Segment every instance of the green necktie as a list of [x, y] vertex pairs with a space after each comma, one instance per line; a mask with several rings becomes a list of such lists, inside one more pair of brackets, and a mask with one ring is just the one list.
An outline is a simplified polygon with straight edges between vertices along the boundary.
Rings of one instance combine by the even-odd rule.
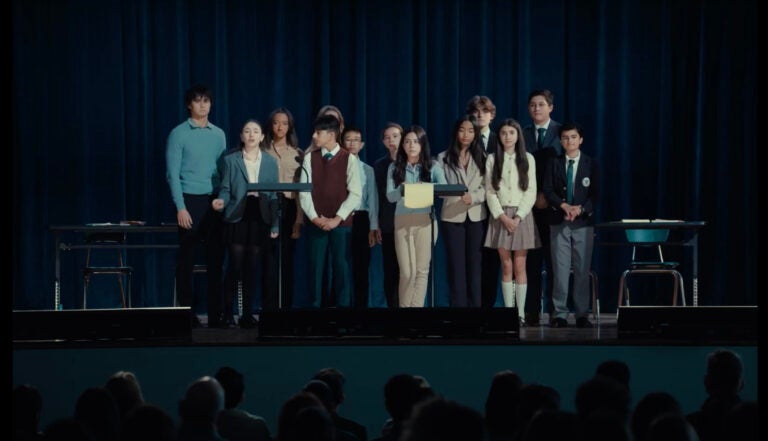
[[573, 186], [574, 188], [573, 181], [574, 175], [573, 166], [575, 161], [573, 159], [569, 159], [568, 162], [566, 177], [567, 185], [566, 190], [567, 188], [567, 203], [572, 205], [573, 201]]
[[543, 141], [545, 136], [546, 130], [545, 128], [539, 128], [537, 129], [538, 133], [537, 145], [538, 149], [544, 148], [543, 147]]
[[330, 153], [325, 153], [323, 156], [325, 160], [329, 160], [334, 156]]

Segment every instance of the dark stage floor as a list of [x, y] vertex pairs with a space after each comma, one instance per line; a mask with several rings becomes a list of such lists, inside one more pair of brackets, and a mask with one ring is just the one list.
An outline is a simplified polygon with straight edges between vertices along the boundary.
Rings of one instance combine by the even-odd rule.
[[[256, 328], [242, 329], [236, 326], [225, 328], [208, 328], [206, 315], [198, 315], [202, 327], [188, 328], [188, 308], [154, 308], [119, 310], [89, 310], [57, 312], [20, 312], [14, 315], [14, 345], [21, 348], [70, 347], [202, 346], [365, 345], [591, 345], [599, 346], [676, 345], [757, 345], [756, 309], [672, 308], [652, 308], [634, 307], [621, 309], [622, 319], [614, 312], [590, 316], [593, 328], [577, 328], [571, 316], [567, 327], [552, 328], [545, 313], [539, 325], [518, 326], [513, 311], [495, 309], [490, 311], [445, 309], [441, 312], [433, 309], [390, 311], [385, 309], [361, 311], [337, 311], [319, 310], [279, 312], [267, 318], [256, 315], [261, 321]], [[754, 328], [748, 324], [754, 316]]]

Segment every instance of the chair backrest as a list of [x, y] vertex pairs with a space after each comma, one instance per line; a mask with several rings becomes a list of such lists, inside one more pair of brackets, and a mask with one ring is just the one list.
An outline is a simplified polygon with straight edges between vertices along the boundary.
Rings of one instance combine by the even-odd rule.
[[665, 242], [669, 235], [669, 229], [627, 229], [625, 232], [628, 242], [640, 244], [645, 243], [652, 243]]

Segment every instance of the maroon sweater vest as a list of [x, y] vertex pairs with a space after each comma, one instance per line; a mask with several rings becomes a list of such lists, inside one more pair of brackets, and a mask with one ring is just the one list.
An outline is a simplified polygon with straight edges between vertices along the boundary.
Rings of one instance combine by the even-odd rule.
[[[349, 154], [346, 150], [341, 149], [329, 160], [324, 159], [322, 154], [323, 149], [319, 148], [311, 153], [312, 183], [312, 199], [317, 214], [329, 218], [334, 218], [341, 205], [348, 196], [347, 183], [347, 169]], [[353, 216], [349, 216], [339, 225], [348, 227], [352, 226]]]

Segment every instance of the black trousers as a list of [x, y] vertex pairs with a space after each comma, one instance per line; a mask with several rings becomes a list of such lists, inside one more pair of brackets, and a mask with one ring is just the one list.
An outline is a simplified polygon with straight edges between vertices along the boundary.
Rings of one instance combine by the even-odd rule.
[[210, 195], [197, 195], [183, 194], [185, 205], [192, 218], [192, 228], [188, 230], [183, 228], [178, 228], [178, 238], [179, 244], [176, 269], [176, 281], [177, 299], [180, 306], [193, 306], [193, 269], [197, 247], [203, 247], [207, 269], [207, 314], [209, 319], [217, 319], [222, 310], [222, 284], [224, 253], [225, 249], [223, 241], [223, 214], [212, 209], [211, 202], [214, 197]]
[[399, 298], [398, 289], [400, 273], [395, 248], [394, 231], [390, 232], [386, 232], [382, 231], [382, 249], [383, 279], [384, 291], [386, 298], [388, 308], [399, 308]]
[[356, 211], [353, 218], [351, 242], [351, 252], [352, 260], [351, 264], [353, 283], [353, 302], [352, 304], [354, 308], [364, 308], [368, 307], [369, 297], [369, 269], [371, 257], [371, 249], [368, 242], [368, 237], [370, 230], [370, 221], [368, 215], [368, 211]]

